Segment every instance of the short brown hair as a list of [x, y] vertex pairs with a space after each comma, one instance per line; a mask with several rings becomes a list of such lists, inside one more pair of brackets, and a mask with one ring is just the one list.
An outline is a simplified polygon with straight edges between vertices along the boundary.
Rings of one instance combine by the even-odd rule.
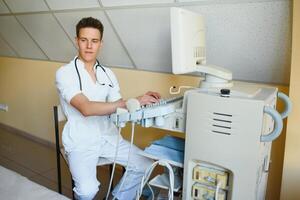
[[89, 27], [98, 29], [100, 33], [100, 37], [102, 37], [99, 39], [102, 39], [103, 35], [104, 27], [100, 20], [97, 19], [92, 17], [85, 17], [87, 18], [83, 18], [77, 23], [76, 28], [76, 36], [79, 37], [79, 32], [81, 28], [85, 28]]

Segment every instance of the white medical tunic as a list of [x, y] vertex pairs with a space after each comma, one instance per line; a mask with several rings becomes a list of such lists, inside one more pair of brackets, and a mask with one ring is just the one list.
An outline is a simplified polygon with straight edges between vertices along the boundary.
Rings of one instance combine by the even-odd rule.
[[99, 148], [99, 144], [101, 144], [101, 140], [105, 140], [115, 146], [118, 133], [117, 127], [108, 119], [108, 116], [91, 116], [85, 117], [76, 109], [72, 106], [70, 104], [71, 99], [77, 94], [82, 93], [91, 101], [106, 102], [111, 102], [119, 100], [121, 97], [119, 85], [115, 75], [110, 69], [102, 66], [104, 68], [94, 66], [94, 71], [95, 69], [97, 79], [96, 83], [94, 82], [85, 68], [83, 62], [79, 59], [77, 59], [77, 65], [81, 80], [82, 86], [82, 92], [80, 88], [79, 78], [75, 66], [75, 59], [69, 63], [61, 67], [56, 74], [56, 84], [58, 91], [62, 108], [68, 120], [64, 127], [63, 132], [62, 141], [66, 152], [88, 150], [92, 150], [97, 151]]

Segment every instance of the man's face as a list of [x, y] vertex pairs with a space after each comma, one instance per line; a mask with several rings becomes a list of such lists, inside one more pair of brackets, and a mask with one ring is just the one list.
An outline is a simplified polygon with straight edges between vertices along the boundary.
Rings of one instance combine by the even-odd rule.
[[95, 28], [88, 27], [84, 28], [81, 28], [79, 31], [79, 36], [75, 38], [78, 46], [79, 56], [84, 62], [95, 62], [96, 58], [102, 44], [101, 35], [99, 30]]

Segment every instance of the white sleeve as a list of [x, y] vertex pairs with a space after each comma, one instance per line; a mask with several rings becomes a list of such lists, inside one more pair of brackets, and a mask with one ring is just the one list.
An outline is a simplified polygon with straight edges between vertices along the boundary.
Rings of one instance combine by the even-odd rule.
[[108, 94], [107, 101], [110, 102], [116, 101], [122, 98], [121, 94], [120, 93], [120, 87], [117, 79], [115, 75], [110, 69], [106, 68], [107, 73], [113, 84], [113, 85], [112, 89], [111, 87]]
[[61, 97], [69, 103], [73, 97], [81, 92], [78, 77], [77, 80], [75, 75], [74, 77], [74, 73], [70, 73], [66, 68], [62, 67], [56, 72], [56, 86]]

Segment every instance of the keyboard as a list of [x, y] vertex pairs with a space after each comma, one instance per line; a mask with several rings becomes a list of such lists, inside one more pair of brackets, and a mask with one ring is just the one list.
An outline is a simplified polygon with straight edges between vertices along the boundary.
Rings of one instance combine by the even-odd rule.
[[158, 102], [153, 104], [147, 105], [142, 107], [136, 111], [132, 113], [122, 113], [118, 114], [114, 113], [115, 114], [110, 115], [110, 120], [116, 124], [117, 126], [120, 124], [124, 125], [124, 123], [129, 122], [136, 122], [140, 124], [145, 127], [149, 127], [153, 125], [162, 126], [163, 124], [163, 117], [171, 113], [174, 113], [178, 108], [182, 106], [182, 104], [183, 96], [178, 96], [169, 98], [166, 99], [162, 99]]
[[142, 105], [142, 109], [147, 108], [149, 108], [157, 106], [166, 105], [166, 104], [175, 102], [183, 99], [183, 96], [175, 96], [177, 97], [173, 97], [165, 99], [160, 99], [159, 102], [156, 103], [143, 106]]

